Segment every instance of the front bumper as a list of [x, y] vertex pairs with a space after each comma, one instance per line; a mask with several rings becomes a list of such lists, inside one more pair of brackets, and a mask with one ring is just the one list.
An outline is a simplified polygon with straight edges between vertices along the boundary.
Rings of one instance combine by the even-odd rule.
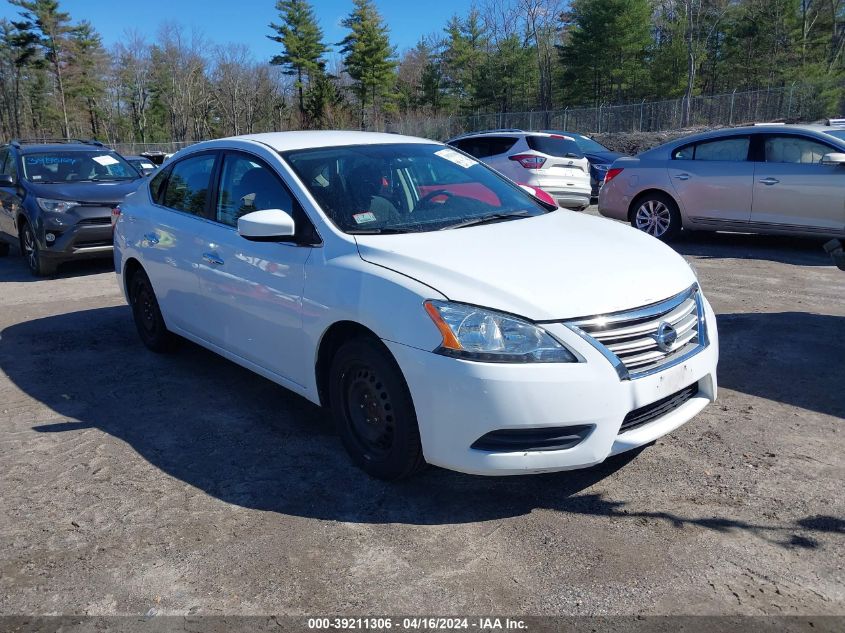
[[[562, 324], [545, 327], [585, 359], [583, 363], [515, 365], [461, 361], [392, 342], [386, 342], [403, 371], [415, 405], [424, 455], [429, 463], [467, 473], [486, 475], [524, 474], [575, 469], [599, 464], [610, 456], [645, 445], [686, 423], [717, 397], [718, 338], [712, 309], [705, 305], [710, 344], [698, 353], [679, 364], [654, 374], [633, 380], [621, 380], [609, 362], [587, 342], [573, 335]], [[476, 441], [489, 433], [500, 430], [574, 426], [591, 425], [595, 428], [577, 445], [559, 450], [542, 450], [495, 452], [470, 448]], [[642, 426], [620, 433], [620, 427], [629, 412], [660, 400], [694, 383], [699, 392], [678, 407]]]
[[[107, 258], [113, 255], [113, 228], [111, 222], [111, 207], [82, 206], [75, 209], [73, 213], [43, 213], [36, 226], [36, 238], [39, 243], [41, 257], [62, 261], [73, 259]], [[51, 241], [47, 240], [47, 234], [52, 234], [55, 238]]]

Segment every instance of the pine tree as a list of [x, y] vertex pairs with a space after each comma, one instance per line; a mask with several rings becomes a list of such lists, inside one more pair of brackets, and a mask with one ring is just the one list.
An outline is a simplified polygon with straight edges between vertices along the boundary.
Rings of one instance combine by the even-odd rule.
[[318, 24], [312, 6], [305, 0], [278, 0], [276, 7], [282, 20], [281, 24], [270, 23], [270, 27], [278, 33], [267, 37], [283, 45], [284, 52], [271, 58], [271, 64], [283, 66], [285, 74], [297, 76], [296, 86], [298, 91], [300, 112], [304, 114], [305, 108], [304, 98], [305, 78], [310, 82], [314, 76], [323, 72], [325, 63], [322, 57], [328, 50], [323, 41], [323, 33]]
[[21, 13], [28, 31], [39, 33], [39, 42], [43, 49], [56, 81], [63, 121], [62, 133], [66, 137], [70, 136], [68, 113], [64, 82], [64, 74], [69, 36], [72, 32], [74, 27], [70, 24], [70, 17], [68, 13], [60, 11], [57, 0], [9, 0], [11, 4], [22, 9]]
[[355, 84], [355, 91], [360, 103], [361, 127], [364, 127], [364, 114], [367, 103], [372, 103], [374, 117], [376, 110], [378, 97], [387, 94], [395, 79], [393, 71], [397, 64], [393, 58], [394, 52], [389, 40], [388, 31], [372, 0], [354, 0], [354, 7], [352, 12], [341, 24], [351, 32], [339, 43], [343, 55], [346, 71]]
[[96, 137], [100, 135], [100, 118], [98, 102], [104, 92], [103, 70], [106, 63], [106, 54], [103, 48], [101, 37], [90, 23], [83, 20], [72, 32], [69, 46], [71, 62], [68, 75], [67, 90], [69, 96], [78, 100], [84, 104], [92, 136]]

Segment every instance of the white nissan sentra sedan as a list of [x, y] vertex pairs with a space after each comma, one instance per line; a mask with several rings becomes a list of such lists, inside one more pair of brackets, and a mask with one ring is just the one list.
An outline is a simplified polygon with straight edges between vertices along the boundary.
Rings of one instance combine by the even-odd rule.
[[178, 334], [329, 409], [351, 458], [369, 474], [389, 480], [409, 475], [426, 463], [469, 473], [492, 475], [546, 472], [586, 467], [659, 438], [691, 419], [716, 397], [717, 334], [714, 314], [687, 263], [669, 247], [632, 227], [547, 206], [501, 175], [453, 148], [425, 139], [363, 132], [288, 132], [244, 136], [201, 143], [179, 151], [155, 177], [121, 203], [115, 227], [115, 267], [144, 345], [155, 351], [167, 351]]

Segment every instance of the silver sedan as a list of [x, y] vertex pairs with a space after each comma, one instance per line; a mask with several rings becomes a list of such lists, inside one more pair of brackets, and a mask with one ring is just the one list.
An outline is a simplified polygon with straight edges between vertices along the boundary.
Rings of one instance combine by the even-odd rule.
[[663, 240], [671, 240], [683, 229], [729, 231], [839, 237], [845, 236], [845, 128], [819, 125], [776, 125], [772, 124], [720, 130], [676, 140], [630, 158], [619, 158], [609, 170], [599, 196], [599, 212], [605, 216], [630, 222], [633, 226]]

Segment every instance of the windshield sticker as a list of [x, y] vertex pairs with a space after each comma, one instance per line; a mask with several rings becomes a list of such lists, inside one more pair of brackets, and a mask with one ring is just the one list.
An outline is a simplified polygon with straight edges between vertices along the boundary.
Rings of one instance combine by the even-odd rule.
[[356, 224], [360, 224], [372, 222], [376, 221], [375, 215], [371, 212], [362, 212], [355, 214], [352, 216], [356, 223]]
[[435, 155], [450, 161], [462, 167], [467, 168], [471, 167], [477, 164], [477, 162], [470, 158], [465, 156], [454, 150], [446, 148], [435, 152]]
[[119, 161], [113, 157], [108, 155], [103, 155], [101, 156], [97, 156], [91, 157], [94, 161], [103, 166], [107, 166], [117, 164], [119, 164]]
[[27, 157], [25, 162], [29, 165], [44, 165], [67, 164], [76, 164], [77, 159], [65, 157], [43, 156], [36, 156], [32, 157]]

